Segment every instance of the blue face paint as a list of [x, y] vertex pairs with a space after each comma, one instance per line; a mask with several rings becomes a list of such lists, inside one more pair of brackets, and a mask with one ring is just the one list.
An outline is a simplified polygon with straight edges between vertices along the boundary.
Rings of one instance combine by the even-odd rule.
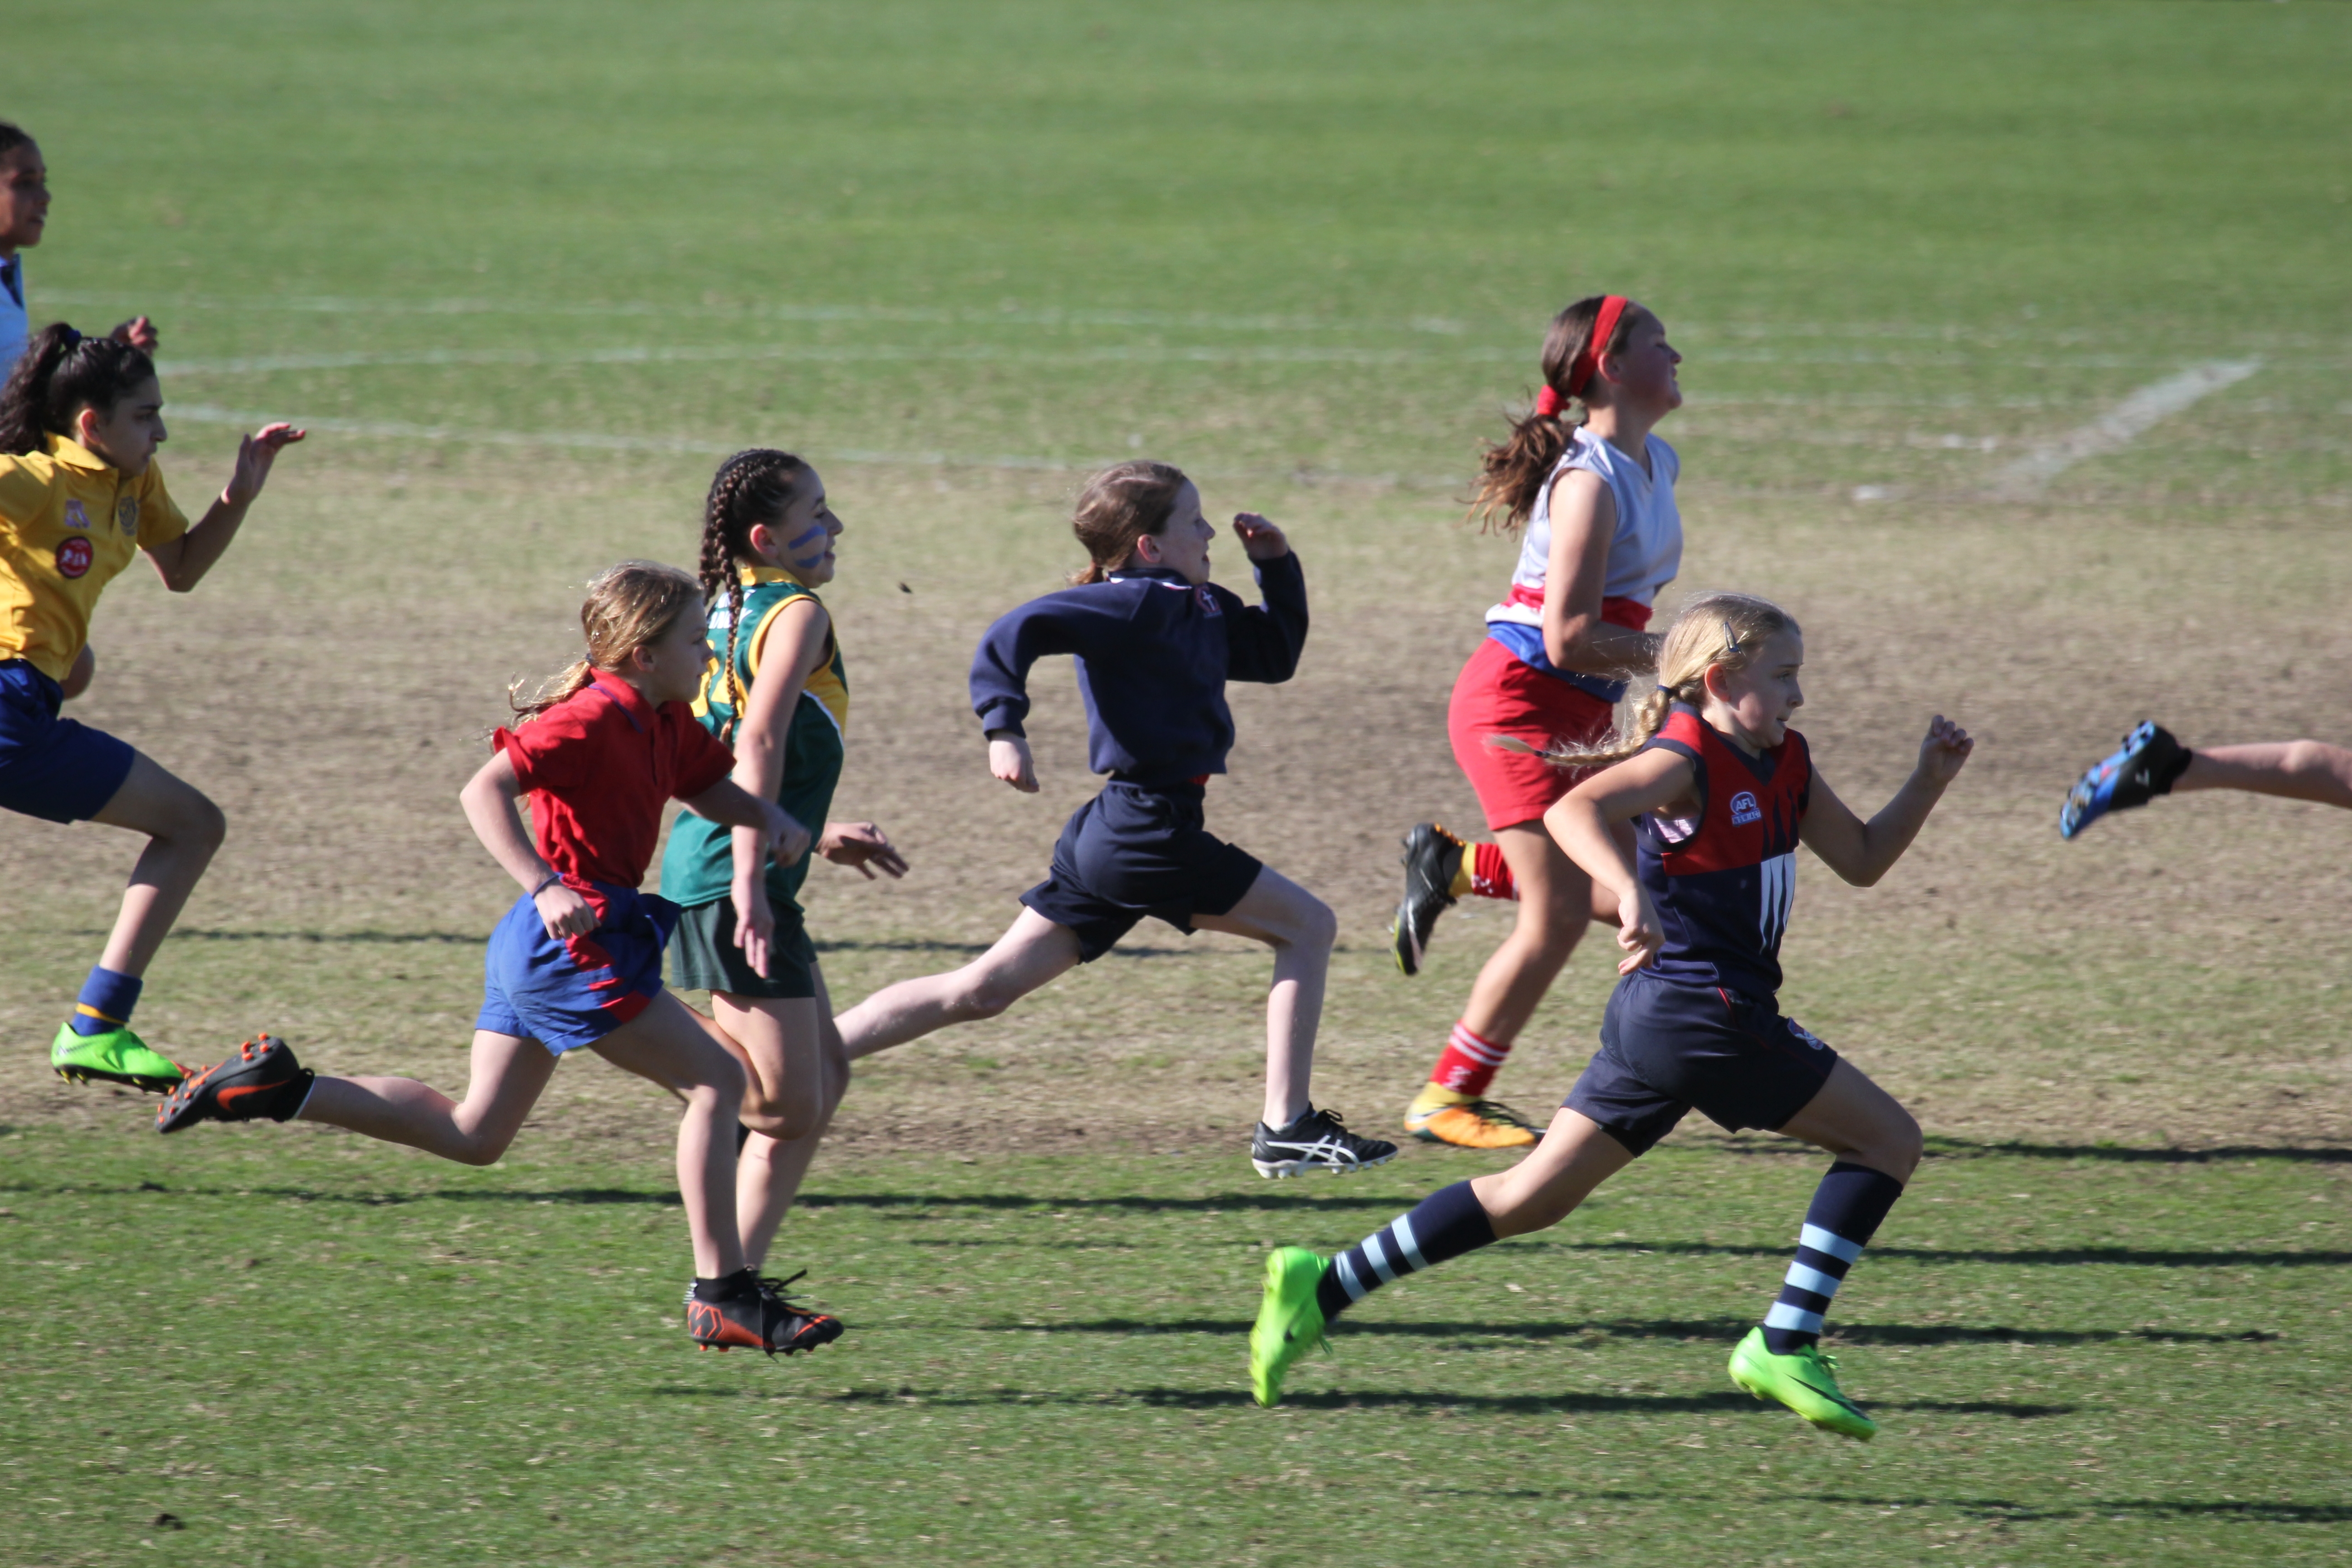
[[[796, 568], [806, 569], [821, 563], [824, 557], [828, 531], [821, 524], [815, 524], [801, 535], [788, 542], [784, 549]], [[797, 553], [814, 542], [817, 547], [807, 554]]]

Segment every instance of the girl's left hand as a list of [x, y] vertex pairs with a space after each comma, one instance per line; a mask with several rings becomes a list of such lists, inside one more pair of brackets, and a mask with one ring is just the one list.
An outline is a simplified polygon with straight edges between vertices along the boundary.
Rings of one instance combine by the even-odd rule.
[[223, 500], [232, 506], [247, 505], [257, 497], [264, 486], [278, 452], [288, 446], [304, 439], [307, 433], [286, 423], [274, 423], [242, 440], [231, 479], [223, 493]]
[[870, 881], [877, 868], [893, 879], [902, 878], [908, 869], [907, 862], [877, 826], [868, 821], [838, 825], [829, 824], [818, 842], [817, 852], [831, 862], [859, 870]]
[[772, 910], [767, 899], [763, 875], [736, 882], [730, 891], [738, 915], [734, 940], [752, 969], [763, 976], [768, 974], [774, 925]]
[[1965, 730], [1938, 714], [1935, 716], [1921, 743], [1918, 763], [1919, 771], [1938, 785], [1948, 784], [1961, 770], [1973, 750], [1974, 742]]
[[1244, 512], [1234, 516], [1234, 529], [1250, 560], [1257, 562], [1276, 560], [1289, 552], [1289, 545], [1282, 530], [1259, 514]]

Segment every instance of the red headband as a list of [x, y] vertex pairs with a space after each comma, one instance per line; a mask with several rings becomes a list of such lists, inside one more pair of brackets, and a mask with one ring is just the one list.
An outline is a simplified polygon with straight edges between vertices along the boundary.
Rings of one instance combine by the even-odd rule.
[[1593, 375], [1598, 372], [1600, 361], [1615, 331], [1628, 300], [1622, 296], [1604, 296], [1586, 348], [1577, 356], [1570, 370], [1568, 394], [1571, 396], [1580, 395]]

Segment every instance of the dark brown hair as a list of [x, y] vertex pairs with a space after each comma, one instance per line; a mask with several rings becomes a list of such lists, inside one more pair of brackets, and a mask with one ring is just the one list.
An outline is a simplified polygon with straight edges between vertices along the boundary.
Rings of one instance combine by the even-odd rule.
[[679, 616], [699, 600], [697, 580], [674, 567], [645, 561], [625, 561], [592, 578], [580, 613], [586, 645], [585, 655], [526, 697], [520, 694], [520, 682], [509, 689], [510, 707], [527, 721], [589, 685], [596, 669], [617, 673], [635, 651], [661, 640], [676, 624]]
[[[1542, 489], [1582, 417], [1570, 417], [1570, 371], [1585, 352], [1606, 295], [1597, 295], [1577, 300], [1556, 315], [1546, 336], [1540, 363], [1545, 384], [1554, 394], [1560, 411], [1546, 416], [1532, 409], [1515, 423], [1506, 440], [1487, 446], [1470, 510], [1485, 529], [1513, 533], [1526, 522]], [[1622, 352], [1635, 325], [1647, 313], [1630, 304], [1621, 314], [1609, 342], [1594, 356]]]
[[749, 531], [759, 523], [777, 524], [793, 499], [794, 487], [808, 466], [796, 456], [775, 449], [753, 448], [736, 453], [720, 465], [708, 493], [698, 568], [699, 587], [707, 607], [724, 595], [729, 606], [728, 639], [722, 664], [732, 714], [719, 736], [729, 741], [741, 721], [745, 698], [735, 663], [744, 597], [737, 562], [751, 558]]
[[55, 322], [34, 335], [0, 392], [0, 452], [22, 456], [40, 451], [47, 434], [72, 437], [74, 417], [85, 406], [107, 416], [142, 383], [156, 376], [153, 363], [144, 352], [110, 337], [86, 337], [64, 322]]
[[1089, 552], [1089, 563], [1071, 576], [1076, 585], [1100, 582], [1131, 557], [1141, 536], [1160, 534], [1171, 521], [1176, 498], [1189, 479], [1180, 469], [1167, 463], [1139, 459], [1117, 464], [1094, 475], [1081, 491], [1075, 505], [1072, 525], [1075, 534]]
[[20, 146], [31, 143], [35, 140], [20, 126], [11, 121], [0, 121], [0, 155], [4, 155]]

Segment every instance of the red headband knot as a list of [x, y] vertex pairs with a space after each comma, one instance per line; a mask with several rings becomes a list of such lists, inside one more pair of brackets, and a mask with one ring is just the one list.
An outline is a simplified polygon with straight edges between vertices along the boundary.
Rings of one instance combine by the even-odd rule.
[[1563, 400], [1559, 393], [1549, 384], [1545, 384], [1537, 395], [1533, 411], [1536, 416], [1548, 418], [1557, 416], [1563, 405]]
[[1586, 347], [1574, 360], [1568, 377], [1570, 396], [1580, 395], [1599, 368], [1599, 363], [1614, 333], [1628, 301], [1624, 297], [1611, 295], [1603, 298]]

